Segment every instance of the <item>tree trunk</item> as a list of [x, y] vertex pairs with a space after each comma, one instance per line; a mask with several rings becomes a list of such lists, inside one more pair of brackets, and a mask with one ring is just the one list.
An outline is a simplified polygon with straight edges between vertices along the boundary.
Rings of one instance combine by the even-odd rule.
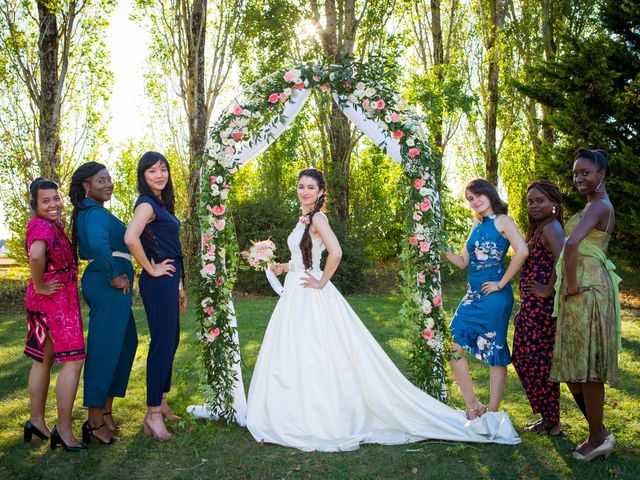
[[[542, 9], [543, 13], [542, 18], [542, 27], [545, 56], [546, 61], [551, 62], [555, 61], [556, 53], [556, 46], [553, 28], [553, 21], [551, 9], [551, 0], [542, 0]], [[552, 128], [549, 119], [552, 110], [549, 107], [542, 105], [542, 135], [544, 142], [548, 145], [552, 145], [554, 142], [554, 137]]]
[[188, 216], [184, 248], [187, 261], [186, 267], [190, 277], [194, 270], [200, 243], [198, 216], [200, 177], [202, 161], [207, 137], [208, 117], [208, 106], [206, 101], [205, 82], [205, 52], [207, 9], [207, 0], [194, 0], [191, 5], [189, 23], [186, 27], [187, 48], [186, 97], [189, 137], [189, 172], [187, 184]]
[[58, 169], [61, 161], [60, 152], [60, 100], [58, 96], [58, 27], [55, 12], [50, 11], [45, 2], [38, 1], [39, 23], [39, 64], [41, 81], [39, 99], [39, 137], [40, 159], [40, 174], [45, 178], [59, 182]]
[[499, 51], [499, 38], [503, 20], [501, 0], [489, 0], [490, 11], [489, 26], [488, 24], [489, 31], [486, 37], [485, 45], [488, 58], [488, 73], [487, 80], [488, 102], [485, 121], [485, 140], [486, 144], [485, 157], [485, 170], [486, 179], [497, 186], [498, 178], [497, 126], [497, 115], [499, 99], [499, 62], [500, 58]]
[[[441, 4], [440, 0], [431, 0], [431, 26], [433, 50], [433, 63], [436, 73], [438, 82], [441, 87], [444, 83], [444, 52], [443, 37], [441, 19]], [[434, 120], [435, 126], [434, 137], [435, 151], [433, 151], [435, 168], [435, 180], [438, 191], [441, 191], [442, 177], [442, 160], [444, 152], [444, 145], [443, 134], [444, 122], [443, 113], [441, 110]]]

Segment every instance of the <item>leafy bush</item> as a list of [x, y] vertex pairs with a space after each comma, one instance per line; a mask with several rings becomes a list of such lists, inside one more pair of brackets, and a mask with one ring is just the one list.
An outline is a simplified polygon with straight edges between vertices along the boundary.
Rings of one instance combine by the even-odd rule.
[[4, 276], [0, 276], [0, 297], [2, 300], [2, 311], [5, 312], [9, 310], [12, 311], [23, 309], [25, 300], [25, 293], [28, 282], [28, 278], [12, 277], [2, 275]]

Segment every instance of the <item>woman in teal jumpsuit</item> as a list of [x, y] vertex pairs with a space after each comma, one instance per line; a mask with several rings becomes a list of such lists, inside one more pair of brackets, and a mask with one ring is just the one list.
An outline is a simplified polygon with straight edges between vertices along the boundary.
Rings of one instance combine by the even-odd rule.
[[90, 308], [87, 348], [84, 376], [84, 406], [89, 407], [89, 419], [83, 426], [83, 440], [86, 444], [93, 437], [104, 443], [113, 443], [115, 426], [111, 413], [113, 397], [124, 397], [137, 347], [137, 332], [131, 307], [132, 299], [131, 286], [134, 274], [130, 255], [124, 241], [125, 225], [104, 207], [103, 203], [111, 199], [113, 184], [105, 166], [95, 162], [88, 162], [77, 169], [73, 176], [69, 194], [74, 206], [72, 232], [72, 242], [81, 259], [89, 261], [82, 278], [83, 296]]

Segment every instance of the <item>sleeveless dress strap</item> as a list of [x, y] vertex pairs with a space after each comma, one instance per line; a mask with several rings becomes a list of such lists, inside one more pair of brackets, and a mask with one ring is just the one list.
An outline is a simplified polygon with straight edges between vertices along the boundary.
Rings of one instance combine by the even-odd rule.
[[328, 222], [328, 218], [327, 216], [324, 212], [320, 211], [319, 211], [315, 213], [314, 216], [317, 215], [319, 215], [323, 216]]
[[613, 212], [613, 208], [611, 206], [609, 209], [609, 216], [606, 228], [606, 233], [609, 233], [609, 229], [612, 216]]

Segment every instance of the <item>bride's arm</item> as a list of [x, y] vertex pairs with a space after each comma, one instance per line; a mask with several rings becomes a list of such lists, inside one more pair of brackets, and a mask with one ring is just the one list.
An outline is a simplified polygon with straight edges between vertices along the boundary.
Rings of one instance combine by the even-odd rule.
[[313, 288], [323, 288], [330, 280], [340, 263], [342, 255], [342, 250], [338, 240], [331, 228], [325, 215], [316, 214], [314, 215], [310, 233], [317, 234], [322, 240], [328, 253], [328, 255], [322, 277], [318, 280], [307, 272], [307, 278], [303, 279], [302, 286]]

